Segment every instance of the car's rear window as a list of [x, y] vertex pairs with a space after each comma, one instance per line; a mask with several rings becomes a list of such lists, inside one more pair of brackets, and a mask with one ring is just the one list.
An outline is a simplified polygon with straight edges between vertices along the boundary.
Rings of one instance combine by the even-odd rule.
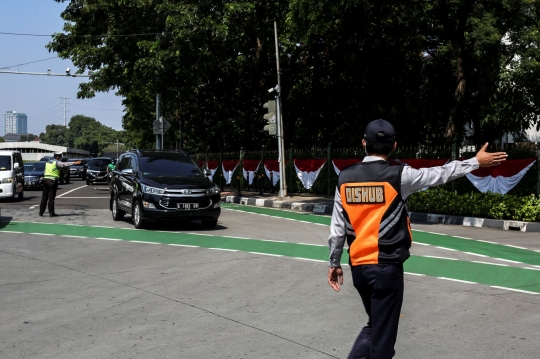
[[34, 162], [30, 163], [25, 163], [24, 166], [24, 170], [27, 171], [44, 171], [45, 169], [45, 162]]
[[181, 177], [199, 177], [204, 175], [201, 170], [191, 158], [174, 154], [161, 154], [157, 156], [140, 157], [140, 161], [141, 171], [144, 176], [159, 176], [164, 177], [168, 176]]
[[11, 156], [0, 156], [0, 171], [4, 171], [11, 170]]

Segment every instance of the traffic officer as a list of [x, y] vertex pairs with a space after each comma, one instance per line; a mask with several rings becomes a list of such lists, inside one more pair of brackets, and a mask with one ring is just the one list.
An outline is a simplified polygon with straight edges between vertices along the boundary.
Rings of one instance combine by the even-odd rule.
[[55, 212], [54, 207], [54, 203], [58, 186], [58, 181], [60, 177], [62, 167], [68, 167], [72, 165], [79, 165], [82, 161], [68, 162], [59, 162], [62, 156], [62, 152], [57, 152], [53, 154], [55, 159], [47, 161], [45, 166], [42, 197], [40, 207], [39, 216], [43, 216], [48, 203], [49, 216], [54, 217], [58, 216]]
[[487, 142], [474, 158], [463, 161], [454, 161], [439, 167], [416, 169], [402, 164], [394, 165], [387, 161], [389, 154], [396, 148], [396, 133], [394, 127], [387, 121], [380, 119], [371, 122], [367, 125], [362, 143], [366, 153], [363, 162], [349, 166], [340, 173], [336, 191], [329, 238], [330, 258], [328, 274], [328, 283], [335, 291], [339, 291], [343, 281], [343, 271], [340, 263], [345, 240], [349, 248], [349, 261], [353, 283], [359, 294], [368, 317], [367, 325], [362, 329], [353, 346], [348, 358], [384, 359], [393, 357], [404, 290], [403, 275], [403, 262], [408, 259], [412, 236], [408, 214], [405, 204], [407, 197], [415, 191], [432, 186], [440, 185], [460, 177], [478, 168], [499, 165], [507, 156], [505, 152], [486, 153]]

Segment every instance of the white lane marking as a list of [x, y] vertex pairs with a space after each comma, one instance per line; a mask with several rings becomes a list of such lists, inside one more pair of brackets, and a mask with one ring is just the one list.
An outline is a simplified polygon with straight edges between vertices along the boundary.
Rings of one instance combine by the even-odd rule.
[[499, 258], [494, 258], [494, 259], [507, 262], [513, 263], [522, 264], [522, 262], [511, 260]]
[[58, 198], [67, 199], [107, 199], [110, 197], [56, 197], [58, 200]]
[[24, 232], [17, 231], [13, 231], [1, 230], [0, 233], [10, 233], [21, 234]]
[[29, 207], [29, 209], [33, 209], [39, 205], [33, 205]]
[[489, 256], [485, 255], [469, 252], [464, 252], [462, 253], [466, 254], [482, 257], [487, 257]]
[[283, 257], [283, 255], [272, 254], [259, 252], [246, 252], [248, 253], [261, 255], [272, 256], [279, 257]]
[[492, 265], [508, 267], [509, 265], [497, 263], [493, 263], [480, 261], [472, 261], [470, 262], [476, 263]]
[[437, 277], [438, 279], [442, 279], [452, 281], [463, 283], [472, 284], [478, 284], [477, 282], [473, 282], [469, 281], [455, 279], [451, 278], [443, 277]]
[[[325, 226], [327, 227], [330, 225], [326, 224], [316, 223], [308, 221], [298, 220], [299, 219], [286, 218], [275, 215], [264, 214], [251, 212], [246, 211], [223, 207], [223, 209], [233, 211], [251, 214], [262, 216], [272, 217], [275, 218], [288, 220], [300, 222], [315, 225]], [[296, 213], [298, 212], [290, 211], [283, 211], [286, 212], [292, 213]], [[315, 216], [318, 217], [323, 217], [321, 216]], [[311, 215], [314, 216], [316, 215]]]
[[533, 267], [540, 268], [540, 266], [538, 265], [530, 265]]
[[296, 257], [292, 257], [290, 258], [301, 260], [316, 262], [327, 263], [329, 262], [325, 260], [319, 260], [306, 258]]
[[495, 242], [490, 241], [482, 240], [477, 240], [475, 241], [481, 242], [493, 244], [500, 244]]
[[465, 239], [472, 240], [472, 238], [459, 236], [454, 236], [452, 237]]
[[30, 233], [28, 234], [37, 235], [52, 236], [53, 236], [53, 234], [41, 233]]
[[80, 238], [90, 238], [85, 236], [69, 235], [61, 235], [59, 236], [65, 237]]
[[540, 254], [540, 250], [534, 250], [532, 251], [539, 252]]
[[522, 290], [511, 288], [504, 287], [498, 286], [489, 286], [492, 288], [507, 290], [512, 291], [523, 293], [530, 294], [540, 294], [540, 293], [533, 292], [529, 291]]
[[533, 270], [540, 271], [540, 268], [535, 268], [527, 267], [522, 268], [524, 269]]
[[169, 244], [167, 245], [174, 246], [187, 247], [196, 248], [200, 248], [200, 246], [189, 245], [177, 244]]
[[505, 245], [505, 246], [514, 248], [523, 249], [527, 250], [528, 248], [523, 247], [514, 245], [507, 245], [509, 244]]
[[416, 276], [425, 276], [425, 274], [421, 274], [408, 272], [403, 272], [406, 274]]
[[111, 238], [97, 237], [96, 239], [104, 240], [117, 241], [124, 241], [121, 239]]
[[324, 245], [318, 244], [302, 243], [296, 243], [298, 244], [312, 246], [323, 247], [327, 247]]
[[426, 232], [428, 233], [438, 235], [447, 235], [445, 234], [435, 232]]
[[225, 251], [238, 252], [238, 250], [228, 249], [222, 248], [218, 248], [210, 247], [206, 249], [220, 250]]
[[56, 196], [57, 199], [62, 197], [65, 196], [65, 195], [77, 190], [83, 188], [87, 186], [85, 184], [84, 186], [78, 187], [74, 189], [64, 193], [58, 196]]
[[438, 256], [424, 255], [419, 257], [426, 257], [439, 259], [454, 260], [459, 260], [455, 258], [442, 257]]
[[423, 245], [426, 246], [430, 246], [430, 244], [418, 242], [413, 242], [413, 244]]
[[130, 242], [138, 243], [153, 244], [159, 244], [161, 243], [155, 242], [141, 241], [131, 240]]
[[434, 247], [436, 248], [452, 251], [457, 251], [456, 249], [448, 248], [444, 247], [436, 246]]
[[[114, 228], [116, 227], [104, 226], [93, 226], [91, 227], [104, 228], [108, 228], [109, 229]], [[122, 229], [124, 228], [120, 228], [118, 229]]]

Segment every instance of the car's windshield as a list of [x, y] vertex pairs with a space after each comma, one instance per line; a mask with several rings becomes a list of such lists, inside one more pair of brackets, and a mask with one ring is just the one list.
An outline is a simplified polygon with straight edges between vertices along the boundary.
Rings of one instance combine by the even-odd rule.
[[193, 160], [187, 157], [176, 154], [169, 154], [163, 153], [155, 156], [141, 157], [140, 158], [141, 171], [144, 176], [156, 176], [195, 177], [203, 176], [203, 173]]
[[99, 168], [106, 168], [111, 161], [112, 160], [102, 159], [94, 159], [89, 162], [88, 166], [90, 169]]
[[12, 170], [11, 169], [11, 156], [0, 156], [0, 171]]
[[24, 170], [27, 171], [43, 172], [45, 169], [45, 162], [32, 162], [28, 163], [25, 163], [24, 166]]

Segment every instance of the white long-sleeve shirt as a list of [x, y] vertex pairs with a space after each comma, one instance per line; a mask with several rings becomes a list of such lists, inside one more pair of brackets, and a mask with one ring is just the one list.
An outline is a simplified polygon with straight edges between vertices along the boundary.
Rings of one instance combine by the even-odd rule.
[[[477, 159], [474, 157], [470, 159], [462, 161], [453, 161], [442, 166], [428, 168], [416, 169], [406, 165], [403, 169], [401, 177], [401, 190], [403, 201], [414, 192], [424, 188], [440, 185], [463, 176], [480, 167]], [[339, 267], [345, 241], [348, 235], [354, 235], [354, 229], [345, 217], [339, 188], [337, 188], [335, 196], [330, 229], [330, 235], [328, 240], [330, 251], [330, 267]], [[366, 156], [362, 162], [380, 161], [382, 159], [377, 156]]]

